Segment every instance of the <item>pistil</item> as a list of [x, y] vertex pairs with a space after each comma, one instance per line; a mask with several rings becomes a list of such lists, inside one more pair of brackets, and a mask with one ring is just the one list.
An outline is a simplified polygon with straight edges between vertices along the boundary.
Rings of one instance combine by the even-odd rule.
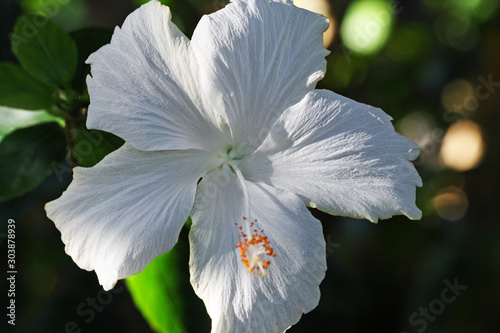
[[257, 219], [250, 220], [250, 202], [248, 190], [243, 174], [235, 162], [228, 158], [226, 162], [235, 172], [241, 184], [244, 200], [245, 214], [242, 218], [243, 222], [241, 226], [238, 222], [234, 222], [239, 231], [239, 236], [241, 239], [235, 247], [240, 249], [240, 255], [242, 263], [247, 267], [247, 272], [259, 276], [259, 271], [262, 276], [267, 276], [266, 270], [271, 263], [271, 258], [276, 256], [273, 249], [270, 245], [270, 241], [267, 236], [265, 236], [263, 229], [259, 228]]

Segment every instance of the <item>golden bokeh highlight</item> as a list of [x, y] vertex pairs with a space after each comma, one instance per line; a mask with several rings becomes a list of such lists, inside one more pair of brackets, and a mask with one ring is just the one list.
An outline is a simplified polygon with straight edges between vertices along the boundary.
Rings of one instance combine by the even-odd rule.
[[477, 167], [480, 163], [484, 154], [484, 142], [481, 128], [474, 122], [467, 120], [463, 120], [451, 125], [444, 137], [440, 153], [440, 161], [445, 166], [458, 171], [466, 171]]
[[464, 217], [466, 213], [469, 206], [469, 201], [465, 192], [459, 188], [451, 186], [442, 190], [432, 199], [432, 203], [437, 214], [444, 219], [451, 221], [456, 221]]
[[424, 111], [417, 111], [409, 114], [402, 119], [397, 125], [397, 130], [399, 133], [415, 142], [419, 147], [423, 147], [430, 144], [434, 143], [433, 131], [436, 127], [436, 125], [432, 115]]
[[294, 0], [293, 2], [296, 6], [313, 12], [318, 13], [328, 18], [330, 23], [329, 27], [323, 36], [323, 42], [326, 49], [334, 42], [336, 31], [336, 21], [332, 13], [331, 7], [329, 1], [325, 0]]

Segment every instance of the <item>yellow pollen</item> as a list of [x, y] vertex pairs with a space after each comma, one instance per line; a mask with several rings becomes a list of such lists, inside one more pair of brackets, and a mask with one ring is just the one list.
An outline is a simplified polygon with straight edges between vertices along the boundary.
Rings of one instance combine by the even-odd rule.
[[[256, 229], [254, 229], [252, 234], [246, 234], [241, 231], [243, 227], [239, 226], [238, 228], [240, 231], [239, 235], [242, 239], [237, 243], [236, 248], [240, 248], [240, 254], [241, 260], [248, 270], [247, 269], [248, 274], [253, 272], [255, 276], [259, 276], [259, 271], [262, 276], [267, 276], [266, 270], [269, 266], [271, 262], [269, 259], [276, 256], [272, 247], [269, 245], [270, 243], [267, 236], [264, 236], [264, 230], [260, 228], [260, 232]], [[246, 223], [250, 223], [250, 227], [254, 227], [257, 223], [256, 218], [253, 222], [249, 222], [245, 216], [243, 219]], [[238, 226], [238, 222], [234, 224]]]

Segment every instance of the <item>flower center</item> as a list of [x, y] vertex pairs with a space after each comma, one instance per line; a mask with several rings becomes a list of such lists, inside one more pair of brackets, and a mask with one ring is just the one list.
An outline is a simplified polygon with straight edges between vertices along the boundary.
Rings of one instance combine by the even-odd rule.
[[268, 245], [271, 243], [265, 235], [264, 237], [264, 230], [257, 227], [257, 218], [251, 223], [245, 216], [243, 218], [245, 226], [249, 224], [250, 228], [245, 228], [251, 230], [252, 234], [243, 233], [243, 227], [236, 223], [235, 224], [240, 229], [239, 237], [243, 238], [236, 244], [236, 248], [240, 248], [240, 255], [242, 263], [248, 268], [247, 272], [250, 273], [254, 272], [254, 276], [259, 276], [259, 270], [263, 277], [267, 275], [266, 270], [271, 262], [269, 259], [276, 256], [272, 247]]
[[232, 146], [228, 146], [224, 151], [219, 151], [221, 152], [217, 153], [217, 157], [221, 160], [222, 163], [226, 163], [230, 165], [230, 162], [234, 162], [236, 160], [241, 160], [245, 155], [241, 150], [237, 148]]

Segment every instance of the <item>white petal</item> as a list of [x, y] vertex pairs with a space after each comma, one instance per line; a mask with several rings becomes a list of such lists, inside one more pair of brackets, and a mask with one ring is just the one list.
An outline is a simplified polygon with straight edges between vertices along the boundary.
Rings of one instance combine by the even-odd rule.
[[190, 237], [191, 253], [190, 262], [191, 282], [198, 296], [203, 299], [212, 320], [212, 333], [229, 332], [256, 333], [282, 332], [299, 320], [302, 314], [310, 311], [317, 306], [320, 296], [319, 285], [324, 277], [326, 266], [325, 243], [320, 222], [311, 215], [300, 198], [288, 191], [278, 190], [264, 184], [259, 185], [247, 182], [251, 206], [250, 219], [259, 219], [258, 228], [262, 228], [276, 254], [267, 270], [267, 276], [256, 276], [249, 274], [240, 257], [240, 249], [235, 247], [239, 240], [239, 230], [235, 223], [243, 224], [244, 207], [241, 186], [232, 172], [214, 171], [205, 176], [199, 185], [194, 208], [191, 216], [193, 221]]
[[419, 148], [410, 140], [396, 133], [391, 123], [391, 118], [380, 109], [359, 103], [329, 91], [315, 90], [309, 94], [301, 102], [287, 110], [277, 122], [266, 140], [256, 153], [241, 164], [244, 168], [243, 172], [248, 179], [267, 181], [278, 187], [290, 190], [300, 196], [308, 205], [332, 214], [368, 219], [374, 222], [402, 213], [412, 219], [420, 219], [421, 211], [415, 206], [415, 194], [416, 186], [421, 186], [421, 180], [411, 161], [419, 155]]
[[317, 81], [322, 78], [326, 69], [326, 62], [324, 58], [329, 52], [323, 48], [323, 33], [328, 27], [328, 20], [323, 16], [295, 7], [290, 1], [248, 0], [235, 0], [224, 8], [201, 19], [193, 35], [192, 46], [200, 65], [202, 84], [213, 104], [229, 123], [235, 144], [249, 150], [257, 148], [264, 139], [275, 121], [285, 109], [301, 100], [305, 94], [314, 88]]
[[217, 114], [201, 94], [201, 88], [198, 83], [199, 67], [192, 51], [189, 41], [170, 20], [171, 16], [169, 8], [155, 0], [141, 7], [128, 16], [121, 28], [115, 29], [111, 42], [91, 55], [87, 61], [91, 66], [92, 76], [87, 79], [91, 101], [88, 113], [87, 127], [104, 130], [120, 136], [134, 147], [141, 150], [196, 149], [210, 149], [214, 141], [221, 140], [218, 125]]
[[74, 180], [60, 198], [47, 204], [46, 209], [48, 217], [53, 220], [62, 235], [62, 239], [66, 246], [66, 251], [81, 268], [96, 271], [101, 285], [107, 290], [113, 287], [117, 280], [136, 274], [142, 271], [150, 261], [171, 249], [176, 242], [181, 228], [187, 219], [193, 204], [197, 182], [201, 175], [217, 165], [206, 152], [195, 150], [179, 151], [145, 152], [137, 150], [126, 143], [123, 147], [107, 156], [93, 168], [74, 168]]

